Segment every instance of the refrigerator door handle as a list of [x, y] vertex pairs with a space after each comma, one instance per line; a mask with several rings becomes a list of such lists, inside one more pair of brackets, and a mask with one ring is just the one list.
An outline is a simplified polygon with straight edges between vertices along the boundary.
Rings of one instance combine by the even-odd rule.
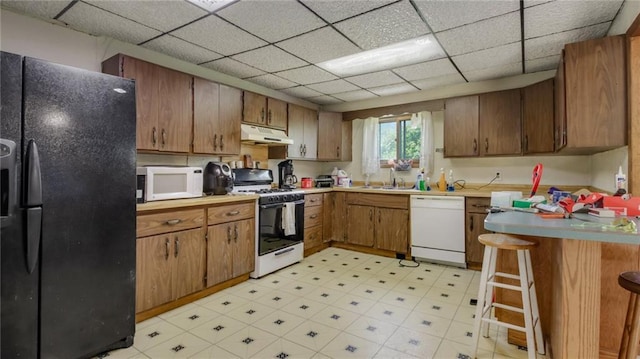
[[34, 140], [30, 140], [27, 146], [25, 167], [26, 167], [25, 179], [26, 183], [23, 200], [26, 208], [26, 252], [27, 268], [29, 273], [33, 273], [38, 259], [41, 239], [42, 215], [42, 196], [41, 175], [39, 155], [37, 146]]

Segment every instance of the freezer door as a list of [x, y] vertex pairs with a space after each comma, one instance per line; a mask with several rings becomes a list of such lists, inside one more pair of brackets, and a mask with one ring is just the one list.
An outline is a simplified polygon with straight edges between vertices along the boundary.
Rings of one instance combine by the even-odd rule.
[[90, 356], [113, 347], [130, 345], [134, 334], [135, 270], [135, 197], [136, 175], [135, 125], [136, 121], [134, 83], [129, 80], [50, 63], [32, 58], [24, 58], [24, 143], [37, 143], [40, 164], [42, 213], [40, 324], [40, 358], [74, 358]]
[[[27, 261], [22, 228], [23, 212], [20, 208], [19, 198], [22, 160], [21, 149], [22, 87], [22, 56], [3, 52], [0, 55], [0, 136], [4, 145], [15, 144], [15, 151], [10, 162], [4, 156], [0, 159], [3, 176], [1, 180], [3, 201], [7, 200], [6, 217], [0, 230], [0, 281], [1, 285], [0, 322], [0, 358], [36, 358], [38, 347], [38, 285], [39, 273], [37, 269], [30, 275], [27, 269]], [[13, 177], [15, 188], [12, 187], [5, 177]], [[13, 167], [13, 174], [9, 173], [8, 167]]]

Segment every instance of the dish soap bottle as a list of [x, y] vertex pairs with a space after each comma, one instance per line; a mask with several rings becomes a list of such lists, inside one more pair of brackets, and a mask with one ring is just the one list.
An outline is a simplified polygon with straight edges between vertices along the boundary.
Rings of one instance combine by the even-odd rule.
[[421, 169], [421, 172], [418, 173], [417, 178], [416, 185], [416, 189], [421, 191], [425, 191], [424, 173], [424, 169]]
[[447, 191], [453, 192], [455, 190], [454, 186], [453, 171], [454, 170], [450, 170], [449, 174], [449, 178], [447, 184]]
[[439, 179], [437, 185], [438, 183], [438, 189], [441, 191], [445, 191], [447, 187], [445, 176], [444, 168], [441, 168], [440, 178]]

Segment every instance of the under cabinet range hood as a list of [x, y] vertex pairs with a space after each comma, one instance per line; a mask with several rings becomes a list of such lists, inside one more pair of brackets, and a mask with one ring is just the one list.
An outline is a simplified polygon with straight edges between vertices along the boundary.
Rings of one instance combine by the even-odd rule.
[[264, 144], [291, 145], [295, 142], [286, 135], [285, 131], [245, 124], [241, 124], [241, 141], [246, 142], [260, 143]]

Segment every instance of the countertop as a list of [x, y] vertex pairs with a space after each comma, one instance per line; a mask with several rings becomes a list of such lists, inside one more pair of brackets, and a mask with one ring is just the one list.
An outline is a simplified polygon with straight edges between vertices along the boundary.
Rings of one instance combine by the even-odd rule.
[[172, 200], [157, 201], [138, 204], [136, 207], [137, 213], [160, 210], [185, 208], [190, 207], [196, 207], [231, 203], [255, 200], [260, 197], [257, 195], [234, 195], [228, 194], [226, 195], [206, 196], [195, 198]]
[[[601, 218], [586, 214], [575, 214], [569, 219], [544, 219], [535, 214], [521, 212], [509, 211], [489, 214], [485, 220], [485, 229], [496, 232], [514, 234], [547, 237], [585, 240], [615, 243], [640, 245], [640, 234], [636, 233], [625, 232], [614, 228], [611, 224], [615, 218]], [[636, 228], [640, 228], [640, 220], [633, 217], [626, 217], [636, 223]]]

